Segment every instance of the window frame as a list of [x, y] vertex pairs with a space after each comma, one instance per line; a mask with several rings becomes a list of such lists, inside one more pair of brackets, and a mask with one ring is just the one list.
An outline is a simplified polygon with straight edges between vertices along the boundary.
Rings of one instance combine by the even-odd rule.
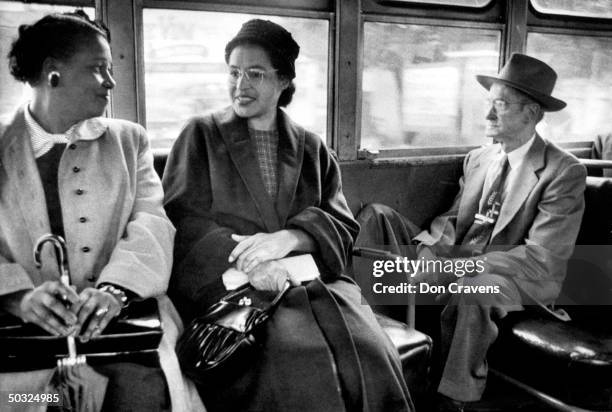
[[30, 0], [26, 1], [22, 0], [2, 0], [4, 1], [18, 3], [33, 4], [50, 5], [57, 6], [80, 7], [95, 7], [98, 0]]
[[[29, 3], [86, 7], [95, 7], [96, 15], [108, 25], [113, 35], [111, 39], [118, 86], [109, 106], [109, 113], [113, 116], [145, 124], [144, 64], [142, 13], [144, 8], [168, 8], [182, 10], [243, 13], [304, 18], [322, 18], [328, 21], [328, 57], [327, 144], [338, 152], [340, 160], [349, 161], [361, 158], [415, 158], [417, 162], [425, 156], [455, 156], [466, 152], [474, 146], [460, 146], [400, 149], [386, 149], [374, 154], [359, 149], [361, 137], [361, 93], [364, 22], [375, 22], [492, 29], [501, 30], [501, 36], [499, 67], [503, 65], [512, 53], [526, 51], [527, 32], [612, 37], [612, 29], [609, 19], [547, 14], [538, 12], [529, 0], [495, 0], [481, 8], [445, 5], [395, 2], [391, 0], [146, 0], [34, 0]], [[574, 142], [561, 142], [562, 147], [583, 149], [592, 144], [589, 140]], [[17, 2], [22, 0], [6, 0]]]
[[[529, 33], [552, 34], [575, 36], [606, 37], [612, 40], [612, 28], [611, 19], [604, 19], [582, 16], [551, 14], [543, 13], [536, 10], [531, 0], [520, 0], [528, 2], [525, 18], [521, 52], [527, 51], [527, 37]], [[558, 143], [560, 147], [567, 149], [583, 149], [587, 147], [592, 147], [592, 140], [584, 139], [586, 140], [571, 140]]]
[[[373, 0], [379, 4], [385, 6], [385, 5], [399, 7], [417, 6], [434, 7], [449, 8], [466, 9], [477, 10], [484, 9], [491, 6], [491, 4], [497, 0], [490, 0], [485, 4], [481, 6], [473, 6], [461, 4], [439, 3], [431, 2], [427, 0]], [[450, 1], [452, 0], [445, 0]]]
[[612, 39], [612, 30], [591, 30], [567, 28], [562, 28], [546, 26], [539, 26], [529, 25], [527, 29], [527, 33], [535, 33], [552, 34], [582, 36], [599, 37], [603, 37], [607, 38]]
[[[498, 25], [502, 27], [502, 41], [500, 47], [499, 69], [503, 66], [512, 53], [517, 52], [524, 53], [526, 49], [527, 33], [531, 32], [612, 37], [612, 29], [608, 19], [598, 19], [582, 17], [551, 15], [544, 15], [535, 10], [530, 0], [516, 0], [505, 2], [495, 1], [481, 9], [451, 6], [430, 7], [439, 5], [403, 4], [399, 7], [390, 0], [362, 0], [363, 17], [359, 27], [363, 34], [363, 21], [376, 21], [396, 23], [423, 24], [475, 28], [490, 28]], [[357, 150], [357, 159], [384, 160], [384, 159], [413, 158], [417, 163], [425, 156], [434, 158], [447, 156], [452, 157], [466, 153], [476, 146], [427, 147], [402, 149], [384, 149], [374, 152], [362, 149]], [[561, 147], [581, 152], [590, 150], [592, 143], [589, 139], [572, 141], [558, 142]], [[361, 125], [361, 114], [359, 110], [356, 122]], [[360, 147], [360, 134], [355, 144], [356, 149]], [[359, 88], [359, 105], [361, 108], [361, 88]], [[393, 3], [394, 7], [387, 6]], [[398, 21], [393, 17], [399, 17]]]
[[534, 0], [529, 0], [529, 8], [532, 19], [536, 21], [544, 21], [555, 22], [555, 24], [566, 25], [572, 25], [578, 22], [583, 28], [585, 23], [595, 26], [602, 25], [606, 25], [609, 27], [612, 22], [612, 16], [603, 18], [594, 16], [565, 13], [558, 13], [544, 12], [537, 9], [534, 3]]
[[[136, 0], [137, 4], [136, 11], [136, 17], [140, 35], [136, 47], [139, 60], [144, 63], [143, 9], [169, 9], [189, 11], [216, 12], [243, 14], [265, 15], [326, 20], [329, 26], [329, 31], [327, 44], [329, 52], [328, 58], [327, 105], [326, 144], [332, 148], [333, 136], [333, 89], [334, 85], [333, 80], [334, 61], [333, 44], [334, 25], [333, 12], [317, 10], [291, 10], [281, 7], [227, 4], [222, 4], [211, 2], [179, 1], [164, 0]], [[138, 122], [144, 126], [146, 122], [146, 104], [144, 70], [144, 64], [139, 64], [137, 77], [138, 87]]]
[[[369, 14], [363, 16], [360, 27], [361, 33], [365, 32], [364, 31], [365, 22], [398, 24], [475, 29], [479, 29], [496, 30], [500, 31], [500, 51], [498, 63], [498, 68], [501, 67], [504, 57], [504, 53], [506, 33], [506, 26], [501, 23], [466, 20], [448, 20], [437, 18], [427, 18], [411, 16], [392, 15], [379, 15]], [[360, 87], [358, 91], [359, 99], [359, 115], [357, 119], [358, 129], [356, 159], [363, 159], [391, 158], [406, 157], [413, 157], [453, 155], [462, 155], [479, 146], [469, 145], [445, 146], [444, 147], [434, 146], [427, 146], [411, 148], [392, 148], [373, 151], [361, 148], [361, 99], [362, 95], [361, 84], [361, 77], [363, 74], [363, 66], [361, 63], [359, 72], [360, 80]], [[363, 52], [359, 58], [363, 61]]]
[[612, 19], [599, 18], [582, 16], [576, 16], [552, 14], [548, 14], [537, 11], [533, 5], [531, 0], [525, 0], [528, 1], [527, 19], [526, 24], [530, 27], [546, 27], [582, 31], [598, 31], [607, 32], [612, 35]]
[[395, 15], [452, 20], [476, 21], [483, 22], [495, 22], [499, 23], [503, 21], [507, 12], [507, 8], [502, 0], [493, 0], [485, 6], [479, 8], [454, 5], [447, 5], [420, 3], [413, 3], [399, 2], [391, 0], [361, 0], [361, 9], [364, 14], [386, 15], [388, 16]]

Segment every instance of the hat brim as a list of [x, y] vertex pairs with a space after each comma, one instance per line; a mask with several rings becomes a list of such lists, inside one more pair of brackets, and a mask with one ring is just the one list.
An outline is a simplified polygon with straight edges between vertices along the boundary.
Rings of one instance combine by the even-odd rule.
[[493, 83], [497, 82], [505, 84], [522, 92], [528, 95], [541, 105], [543, 110], [551, 112], [559, 111], [566, 107], [567, 104], [561, 100], [548, 95], [543, 94], [539, 92], [521, 85], [498, 77], [481, 75], [477, 75], [475, 79], [488, 91]]

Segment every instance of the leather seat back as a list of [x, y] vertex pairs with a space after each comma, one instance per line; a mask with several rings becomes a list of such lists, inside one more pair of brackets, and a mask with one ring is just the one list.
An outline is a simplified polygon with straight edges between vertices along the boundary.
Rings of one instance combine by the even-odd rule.
[[[588, 176], [585, 194], [585, 211], [573, 256], [568, 263], [568, 272], [562, 291], [557, 303], [565, 308], [573, 319], [581, 322], [593, 323], [592, 311], [609, 310], [610, 306], [601, 305], [612, 305], [612, 178]], [[601, 319], [601, 313], [597, 318]]]

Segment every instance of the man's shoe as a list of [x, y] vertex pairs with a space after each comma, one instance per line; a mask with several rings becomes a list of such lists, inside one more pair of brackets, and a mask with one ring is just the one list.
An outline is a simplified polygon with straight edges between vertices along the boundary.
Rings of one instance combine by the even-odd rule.
[[437, 412], [464, 412], [465, 402], [459, 401], [438, 393], [437, 395], [435, 404]]

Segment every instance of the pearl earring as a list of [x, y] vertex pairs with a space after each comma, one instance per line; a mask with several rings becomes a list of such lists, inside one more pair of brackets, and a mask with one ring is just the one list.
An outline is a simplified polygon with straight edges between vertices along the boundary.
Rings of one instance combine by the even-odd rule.
[[53, 71], [48, 74], [48, 84], [53, 88], [57, 87], [59, 84], [60, 76], [59, 72], [55, 71]]

